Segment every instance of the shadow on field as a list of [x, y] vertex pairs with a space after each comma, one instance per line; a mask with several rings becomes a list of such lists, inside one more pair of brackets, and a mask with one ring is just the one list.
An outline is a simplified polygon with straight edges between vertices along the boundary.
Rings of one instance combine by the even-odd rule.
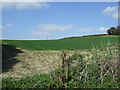
[[19, 62], [20, 61], [15, 58], [16, 57], [18, 53], [22, 53], [24, 52], [18, 49], [17, 50], [15, 46], [14, 46], [2, 44], [2, 72], [6, 72], [10, 70], [11, 68], [12, 70], [12, 68], [15, 64]]

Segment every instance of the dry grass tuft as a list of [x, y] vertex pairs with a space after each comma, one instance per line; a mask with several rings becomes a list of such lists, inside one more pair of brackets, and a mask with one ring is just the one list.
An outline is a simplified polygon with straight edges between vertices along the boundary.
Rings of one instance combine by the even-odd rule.
[[[24, 51], [24, 53], [20, 53], [16, 55], [18, 56], [14, 57], [15, 58], [20, 61], [14, 65], [12, 69], [7, 72], [3, 72], [2, 74], [3, 78], [11, 77], [18, 78], [29, 76], [35, 75], [36, 74], [45, 73], [49, 73], [57, 68], [61, 67], [62, 61], [62, 56], [61, 58], [62, 51], [52, 51], [54, 50], [41, 51], [37, 50], [39, 51], [22, 50], [20, 51]], [[75, 53], [76, 51], [67, 51], [67, 55], [71, 56], [71, 55]], [[87, 51], [77, 51], [77, 52], [83, 54], [81, 55], [86, 55], [87, 53]]]

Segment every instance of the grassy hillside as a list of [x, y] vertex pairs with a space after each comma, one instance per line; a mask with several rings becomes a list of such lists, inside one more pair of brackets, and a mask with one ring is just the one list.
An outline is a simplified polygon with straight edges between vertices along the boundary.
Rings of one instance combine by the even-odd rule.
[[[2, 47], [3, 54], [2, 57], [2, 87], [5, 88], [119, 88], [120, 83], [119, 68], [119, 61], [118, 44], [114, 44], [112, 43], [117, 43], [118, 39], [118, 37], [114, 36], [101, 36], [97, 37], [89, 37], [77, 38], [58, 40], [4, 40], [3, 43], [11, 44], [9, 45], [3, 44]], [[97, 45], [98, 47], [91, 48]], [[59, 50], [65, 49], [64, 50], [64, 52]], [[29, 50], [22, 50], [24, 49], [28, 49]], [[102, 46], [102, 45], [103, 44], [102, 43], [106, 45]], [[19, 47], [19, 48], [16, 48], [16, 46]], [[103, 47], [101, 48], [99, 47], [101, 46]], [[18, 49], [20, 48], [24, 48], [22, 49]], [[106, 43], [109, 42], [111, 43]], [[72, 50], [74, 51], [69, 51]]]
[[92, 37], [76, 38], [69, 39], [57, 40], [3, 40], [3, 43], [5, 43], [16, 46], [23, 49], [34, 50], [71, 50], [86, 49], [90, 49], [94, 46], [99, 46], [100, 48], [101, 44], [102, 43], [106, 44], [108, 42], [114, 43], [118, 41], [118, 37], [116, 36], [99, 36], [97, 37]]
[[[3, 89], [6, 88], [67, 88], [65, 89], [70, 88], [119, 88], [120, 84], [119, 65], [119, 60], [118, 45], [116, 44], [113, 46], [110, 44], [107, 45], [102, 48], [104, 49], [94, 48], [90, 50], [89, 49], [89, 53], [86, 52], [86, 54], [80, 51], [84, 51], [85, 50], [70, 52], [72, 51], [66, 51], [60, 55], [60, 52], [51, 52], [52, 50], [50, 52], [46, 51], [41, 51], [43, 50], [37, 51], [32, 51], [26, 50], [23, 52], [19, 54], [16, 55], [18, 56], [14, 59], [18, 59], [19, 61], [13, 68], [13, 69], [8, 72], [3, 73], [1, 77], [5, 77], [2, 80], [2, 85]], [[57, 67], [57, 63], [60, 63], [60, 67], [58, 69], [54, 69], [52, 70], [50, 69]], [[46, 74], [42, 72], [43, 70], [46, 71], [50, 70], [51, 71], [50, 72]], [[64, 65], [62, 62], [64, 57]], [[7, 59], [9, 63], [12, 62]], [[69, 54], [71, 53], [72, 55]], [[61, 62], [58, 61], [60, 60]], [[67, 54], [67, 58], [66, 56]]]

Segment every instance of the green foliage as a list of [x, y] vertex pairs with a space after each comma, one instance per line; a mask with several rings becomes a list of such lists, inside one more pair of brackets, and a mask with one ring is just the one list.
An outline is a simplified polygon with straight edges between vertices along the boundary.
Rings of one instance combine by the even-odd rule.
[[50, 82], [50, 78], [49, 75], [45, 74], [40, 74], [42, 75], [37, 75], [29, 77], [22, 78], [19, 80], [17, 80], [13, 78], [7, 78], [2, 80], [3, 86], [2, 84], [3, 88], [44, 88], [48, 86], [46, 85]]
[[69, 57], [69, 60], [79, 60], [77, 59], [82, 60], [83, 56], [79, 54], [76, 53]]
[[[20, 80], [16, 80], [13, 78], [9, 78], [3, 79], [3, 88], [66, 88], [64, 87], [71, 88], [118, 88], [118, 86], [117, 77], [115, 81], [111, 79], [113, 78], [109, 76], [105, 78], [104, 77], [104, 82], [102, 85], [100, 79], [99, 79], [100, 77], [100, 73], [98, 72], [100, 69], [100, 68], [99, 64], [98, 64], [94, 66], [94, 64], [92, 64], [88, 65], [89, 70], [88, 71], [89, 73], [87, 77], [86, 78], [85, 73], [83, 72], [85, 68], [85, 64], [82, 66], [83, 65], [79, 66], [72, 66], [70, 69], [70, 71], [69, 76], [72, 78], [65, 83], [62, 82], [62, 74], [63, 70], [61, 69], [56, 69], [56, 70], [51, 73], [53, 74], [48, 75], [46, 74], [33, 76], [29, 77], [21, 78]], [[83, 73], [84, 73], [84, 74], [80, 74]]]
[[119, 29], [120, 27], [111, 27], [111, 28], [107, 30], [108, 35], [120, 35], [120, 30]]

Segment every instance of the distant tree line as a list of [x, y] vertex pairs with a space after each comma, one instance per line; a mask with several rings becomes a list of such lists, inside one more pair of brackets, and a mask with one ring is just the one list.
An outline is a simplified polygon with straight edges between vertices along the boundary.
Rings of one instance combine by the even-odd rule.
[[120, 35], [120, 26], [116, 26], [118, 27], [111, 27], [111, 28], [107, 30], [108, 35]]

